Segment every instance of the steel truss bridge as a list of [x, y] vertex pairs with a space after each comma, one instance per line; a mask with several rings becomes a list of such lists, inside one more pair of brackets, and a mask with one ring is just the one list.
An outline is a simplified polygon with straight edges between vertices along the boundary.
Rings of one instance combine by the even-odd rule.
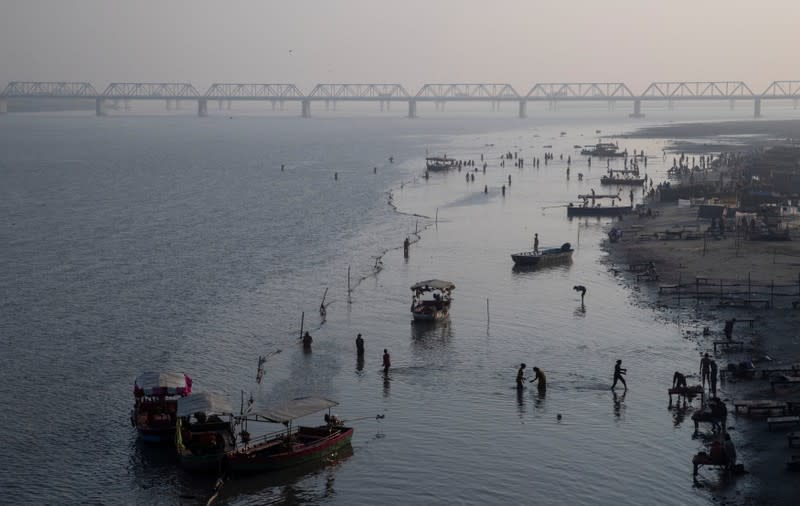
[[674, 101], [709, 100], [728, 100], [732, 106], [735, 101], [752, 100], [754, 116], [760, 118], [762, 100], [792, 100], [796, 108], [800, 97], [800, 81], [773, 81], [762, 93], [756, 93], [743, 81], [683, 81], [653, 82], [637, 95], [623, 82], [593, 82], [537, 83], [524, 96], [507, 83], [447, 83], [425, 84], [413, 96], [401, 84], [381, 83], [319, 83], [306, 95], [295, 84], [261, 83], [214, 83], [202, 94], [190, 83], [163, 83], [151, 82], [111, 83], [101, 93], [89, 82], [47, 82], [15, 81], [9, 83], [0, 94], [0, 113], [7, 113], [7, 101], [15, 99], [49, 99], [58, 98], [95, 100], [97, 116], [105, 115], [105, 105], [108, 101], [128, 103], [133, 100], [166, 100], [167, 108], [180, 107], [181, 101], [197, 101], [198, 116], [208, 116], [208, 101], [218, 101], [220, 108], [227, 102], [229, 108], [232, 101], [268, 101], [283, 108], [284, 102], [300, 102], [302, 117], [311, 117], [311, 102], [324, 102], [327, 109], [332, 102], [334, 109], [337, 102], [378, 102], [382, 110], [390, 107], [391, 102], [405, 102], [408, 107], [408, 117], [417, 117], [417, 103], [434, 103], [437, 110], [444, 109], [446, 102], [489, 102], [494, 110], [503, 102], [517, 102], [519, 118], [527, 117], [527, 102], [548, 102], [553, 108], [559, 102], [605, 101], [612, 107], [619, 102], [633, 103], [632, 117], [642, 117], [642, 102], [667, 101], [671, 106]]

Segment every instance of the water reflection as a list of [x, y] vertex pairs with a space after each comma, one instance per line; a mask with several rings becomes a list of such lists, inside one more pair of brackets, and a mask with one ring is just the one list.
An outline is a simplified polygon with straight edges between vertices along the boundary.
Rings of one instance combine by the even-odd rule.
[[532, 277], [536, 272], [543, 271], [556, 272], [560, 271], [565, 272], [569, 271], [573, 262], [571, 258], [557, 265], [545, 265], [541, 266], [537, 265], [522, 265], [514, 264], [512, 267], [512, 273], [522, 277]]
[[363, 371], [365, 363], [364, 357], [363, 355], [359, 355], [357, 356], [356, 369], [357, 373], [359, 376], [363, 375]]
[[517, 407], [518, 413], [521, 420], [526, 412], [525, 401], [525, 397], [524, 393], [525, 389], [520, 387], [516, 387]]
[[343, 462], [353, 455], [353, 447], [348, 445], [318, 461], [310, 462], [282, 470], [250, 476], [235, 476], [226, 482], [219, 496], [220, 503], [239, 501], [258, 504], [270, 503], [289, 504], [317, 504], [321, 499], [333, 497], [336, 492], [335, 485], [336, 473]]
[[617, 420], [621, 417], [624, 411], [625, 407], [624, 403], [627, 392], [627, 389], [620, 395], [616, 391], [612, 391], [613, 397], [613, 409], [614, 415]]
[[419, 344], [436, 347], [437, 343], [444, 344], [448, 343], [453, 334], [452, 326], [450, 320], [435, 322], [411, 322], [411, 337], [415, 345]]
[[390, 393], [390, 384], [391, 380], [390, 376], [388, 372], [384, 372], [383, 375], [383, 396], [384, 398], [388, 398]]
[[534, 398], [534, 404], [537, 409], [541, 408], [544, 406], [544, 402], [546, 398], [546, 390], [544, 389], [537, 389], [537, 392]]

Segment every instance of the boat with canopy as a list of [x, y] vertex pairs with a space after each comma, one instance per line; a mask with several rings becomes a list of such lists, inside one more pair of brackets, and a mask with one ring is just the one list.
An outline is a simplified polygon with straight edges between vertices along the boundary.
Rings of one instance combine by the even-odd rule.
[[131, 412], [131, 424], [136, 428], [140, 438], [145, 442], [160, 443], [169, 443], [173, 441], [175, 432], [177, 417], [177, 405], [178, 399], [191, 394], [192, 380], [187, 374], [175, 372], [157, 372], [149, 371], [141, 373], [135, 380], [134, 387], [135, 404]]
[[175, 434], [175, 445], [180, 464], [184, 468], [191, 471], [203, 472], [218, 471], [221, 467], [226, 454], [235, 448], [235, 438], [233, 428], [233, 415], [231, 407], [227, 400], [221, 396], [209, 393], [199, 393], [178, 399], [177, 412], [178, 417]]
[[[578, 195], [578, 198], [583, 200], [581, 205], [575, 205], [572, 203], [567, 204], [567, 217], [591, 216], [608, 217], [617, 217], [632, 212], [632, 206], [620, 206], [614, 205], [617, 200], [621, 200], [620, 194], [607, 194], [605, 195], [592, 193], [588, 194]], [[595, 201], [601, 199], [611, 199], [611, 206], [603, 206]]]
[[449, 281], [434, 279], [419, 282], [411, 286], [413, 294], [411, 309], [414, 321], [433, 321], [448, 317], [452, 299], [451, 291], [455, 289], [455, 285]]
[[451, 169], [457, 167], [457, 160], [450, 158], [446, 156], [440, 157], [426, 157], [426, 169], [429, 171], [442, 171]]
[[[344, 426], [342, 422], [330, 413], [331, 408], [339, 404], [334, 401], [320, 397], [309, 396], [296, 398], [284, 403], [261, 409], [254, 409], [241, 419], [241, 445], [226, 454], [228, 469], [234, 473], [251, 473], [271, 471], [319, 460], [349, 445], [354, 431], [353, 428]], [[248, 422], [265, 422], [285, 425], [285, 429], [252, 439], [247, 429]], [[327, 410], [324, 418], [325, 424], [318, 426], [294, 426], [295, 420]]]

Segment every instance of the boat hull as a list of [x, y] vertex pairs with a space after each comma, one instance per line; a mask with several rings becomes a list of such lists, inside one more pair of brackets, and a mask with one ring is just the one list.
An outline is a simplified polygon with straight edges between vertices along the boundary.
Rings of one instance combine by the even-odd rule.
[[[228, 469], [235, 473], [252, 473], [273, 471], [311, 462], [318, 461], [335, 452], [350, 445], [354, 429], [343, 427], [337, 433], [320, 439], [310, 444], [300, 444], [294, 445], [290, 448], [283, 447], [282, 437], [272, 439], [265, 443], [228, 453], [227, 458]], [[301, 428], [297, 434], [302, 435], [304, 431], [318, 432], [327, 430], [327, 427], [313, 428]]]
[[641, 186], [645, 183], [643, 178], [611, 178], [604, 176], [601, 179], [601, 184], [606, 185], [618, 185], [637, 186]]
[[446, 319], [449, 315], [449, 311], [446, 307], [445, 309], [439, 309], [432, 311], [422, 312], [412, 311], [413, 320], [421, 322], [431, 322], [439, 320]]
[[591, 216], [606, 217], [616, 217], [621, 215], [630, 213], [633, 210], [631, 206], [586, 207], [579, 206], [567, 206], [567, 216], [570, 217]]
[[573, 250], [561, 251], [560, 249], [553, 252], [544, 251], [540, 253], [527, 252], [512, 254], [511, 257], [516, 266], [525, 267], [538, 267], [563, 263], [571, 261]]

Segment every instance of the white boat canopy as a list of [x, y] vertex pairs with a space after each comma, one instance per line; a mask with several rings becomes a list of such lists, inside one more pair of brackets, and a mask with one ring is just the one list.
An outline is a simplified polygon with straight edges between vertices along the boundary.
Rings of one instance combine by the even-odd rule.
[[143, 389], [158, 388], [171, 388], [186, 387], [186, 378], [184, 373], [170, 372], [155, 372], [149, 371], [147, 372], [142, 372], [135, 380], [136, 385]]
[[339, 403], [325, 398], [308, 396], [310, 397], [301, 397], [293, 399], [283, 404], [278, 405], [255, 410], [253, 414], [272, 422], [277, 423], [285, 423], [298, 418], [325, 410], [338, 405]]
[[435, 279], [430, 280], [422, 281], [415, 284], [411, 286], [411, 290], [415, 291], [419, 289], [423, 289], [427, 287], [428, 289], [449, 290], [455, 290], [455, 285], [448, 281], [441, 280]]
[[233, 414], [232, 409], [228, 401], [224, 397], [210, 393], [197, 393], [178, 399], [177, 408], [177, 416], [181, 417], [185, 416], [189, 416], [197, 412], [202, 412], [208, 414]]

